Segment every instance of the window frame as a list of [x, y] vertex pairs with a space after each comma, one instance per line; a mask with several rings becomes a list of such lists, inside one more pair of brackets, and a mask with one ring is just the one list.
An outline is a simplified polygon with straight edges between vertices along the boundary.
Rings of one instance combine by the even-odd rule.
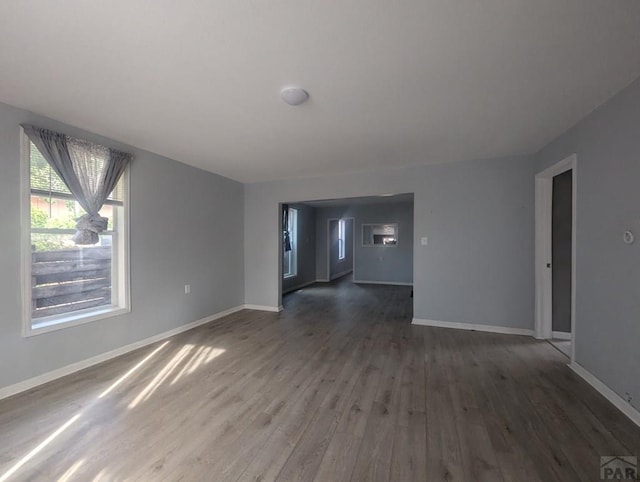
[[111, 234], [115, 237], [113, 245], [118, 247], [113, 250], [112, 266], [117, 266], [118, 279], [112, 282], [112, 289], [117, 295], [117, 302], [111, 305], [84, 309], [73, 312], [44, 317], [35, 323], [32, 318], [31, 279], [32, 258], [31, 247], [31, 216], [30, 141], [21, 126], [20, 131], [20, 189], [21, 201], [20, 205], [21, 241], [21, 269], [22, 333], [23, 337], [29, 337], [121, 315], [131, 311], [130, 278], [130, 195], [130, 179], [129, 175], [130, 165], [123, 174], [123, 198], [122, 215], [113, 218], [117, 226]]
[[[283, 265], [283, 279], [288, 279], [297, 277], [298, 273], [298, 265], [297, 261], [298, 253], [297, 233], [298, 213], [298, 209], [294, 208], [289, 208], [289, 217], [288, 221], [289, 233], [289, 237], [292, 249], [289, 251], [288, 266], [289, 268], [285, 273]], [[283, 256], [286, 256], [286, 252], [283, 252]]]

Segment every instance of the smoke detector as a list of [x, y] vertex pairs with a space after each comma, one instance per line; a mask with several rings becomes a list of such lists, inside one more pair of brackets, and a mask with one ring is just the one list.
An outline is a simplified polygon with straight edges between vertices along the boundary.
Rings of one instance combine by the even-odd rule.
[[299, 87], [286, 87], [281, 90], [281, 94], [282, 100], [286, 103], [290, 105], [295, 106], [299, 105], [303, 103], [308, 99], [309, 95], [305, 90]]

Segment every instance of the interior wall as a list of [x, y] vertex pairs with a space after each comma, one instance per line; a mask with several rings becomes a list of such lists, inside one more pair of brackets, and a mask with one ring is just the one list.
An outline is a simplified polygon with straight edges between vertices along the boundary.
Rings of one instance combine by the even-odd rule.
[[[354, 218], [355, 222], [354, 229], [355, 245], [354, 262], [354, 279], [361, 281], [404, 283], [411, 284], [413, 280], [413, 273], [414, 215], [412, 202], [391, 202], [372, 205], [349, 205], [335, 207], [317, 208], [317, 215], [318, 245], [326, 236], [326, 220], [332, 218]], [[362, 247], [362, 224], [380, 224], [382, 223], [398, 223], [399, 234], [397, 247]], [[318, 277], [322, 279], [326, 278], [326, 250], [317, 249], [317, 263]]]
[[640, 240], [640, 134], [640, 79], [604, 104], [536, 155], [536, 173], [576, 152], [577, 155], [577, 200], [576, 323], [574, 337], [577, 362], [625, 399], [628, 393], [635, 408], [640, 410], [640, 352], [637, 347], [640, 336], [640, 298], [637, 293], [640, 282], [640, 242], [629, 245], [623, 243], [623, 231], [632, 230]]
[[299, 204], [290, 204], [290, 207], [298, 210], [297, 227], [297, 275], [289, 278], [283, 278], [282, 285], [282, 289], [283, 293], [289, 292], [316, 280], [316, 209], [310, 206]]
[[569, 170], [553, 178], [552, 201], [552, 331], [557, 332], [570, 333], [571, 329], [572, 253], [572, 231], [573, 227], [572, 218], [572, 205], [573, 201], [572, 190], [572, 171]]
[[[357, 209], [356, 262], [356, 281], [368, 281], [402, 283], [412, 284], [413, 280], [413, 248], [414, 240], [413, 217], [414, 213], [413, 202], [382, 205], [364, 206]], [[362, 236], [363, 232], [362, 224], [392, 224], [398, 223], [398, 230], [397, 245], [392, 247], [364, 247]]]
[[[4, 387], [152, 336], [241, 304], [244, 300], [243, 227], [243, 185], [233, 181], [142, 150], [136, 149], [4, 104], [0, 104], [0, 226], [0, 307], [0, 387]], [[130, 169], [130, 219], [131, 313], [25, 338], [21, 336], [20, 247], [21, 222], [20, 213], [20, 123], [30, 123], [132, 152], [135, 156]], [[191, 284], [191, 294], [184, 295], [184, 284]]]
[[[245, 184], [245, 290], [247, 303], [277, 307], [279, 302], [278, 275], [278, 203], [292, 200], [349, 198], [394, 193], [414, 192], [414, 317], [423, 319], [493, 325], [518, 328], [533, 329], [534, 295], [533, 251], [534, 229], [534, 190], [533, 157], [526, 156], [499, 159], [467, 161], [399, 169], [391, 169], [313, 178]], [[421, 246], [419, 241], [425, 235], [429, 240], [428, 246]]]

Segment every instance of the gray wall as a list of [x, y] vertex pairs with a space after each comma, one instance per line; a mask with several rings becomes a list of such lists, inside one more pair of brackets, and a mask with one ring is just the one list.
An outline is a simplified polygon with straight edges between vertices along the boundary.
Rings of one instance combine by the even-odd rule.
[[640, 297], [637, 290], [640, 285], [640, 242], [626, 246], [622, 240], [623, 232], [630, 228], [640, 239], [640, 79], [588, 116], [536, 155], [536, 172], [540, 171], [576, 152], [578, 161], [577, 178], [577, 199], [576, 324], [574, 338], [577, 362], [623, 397], [627, 391], [633, 398], [633, 405], [640, 410], [640, 351], [637, 344], [640, 339]]
[[571, 286], [572, 264], [572, 171], [566, 171], [565, 173], [555, 176], [553, 180], [552, 207], [552, 331], [571, 333]]
[[[532, 329], [534, 306], [533, 240], [534, 236], [533, 157], [510, 158], [452, 163], [401, 169], [392, 169], [323, 177], [249, 184], [245, 185], [245, 291], [247, 303], [277, 307], [279, 303], [278, 263], [279, 235], [278, 230], [279, 202], [310, 199], [333, 199], [387, 194], [414, 192], [414, 317], [423, 319], [484, 324]], [[429, 246], [421, 246], [418, 239], [423, 236], [429, 236]]]
[[[143, 151], [108, 140], [0, 103], [0, 226], [0, 307], [0, 388], [183, 325], [243, 303], [243, 186], [237, 182]], [[132, 152], [135, 156], [130, 172], [131, 216], [130, 222], [131, 298], [132, 313], [26, 338], [21, 337], [20, 253], [20, 148], [19, 123], [29, 122]], [[191, 283], [191, 295], [184, 295], [184, 286]]]
[[[322, 208], [317, 210], [318, 246], [326, 245], [326, 220], [330, 218], [355, 218], [355, 230], [354, 280], [402, 283], [413, 283], [413, 264], [414, 224], [413, 202], [398, 202], [384, 204], [366, 205], [347, 205], [340, 207]], [[362, 247], [362, 224], [398, 223], [399, 227], [398, 245], [394, 247]], [[326, 278], [326, 248], [317, 250], [318, 263], [317, 268], [319, 278]]]
[[290, 207], [298, 210], [297, 228], [297, 276], [289, 278], [283, 279], [282, 284], [282, 290], [284, 294], [308, 283], [316, 280], [316, 263], [315, 259], [316, 247], [316, 212], [315, 208], [309, 206], [298, 204], [290, 204]]

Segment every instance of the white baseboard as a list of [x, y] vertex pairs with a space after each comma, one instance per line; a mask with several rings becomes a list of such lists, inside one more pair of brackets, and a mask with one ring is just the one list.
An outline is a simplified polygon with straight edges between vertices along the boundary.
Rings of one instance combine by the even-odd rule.
[[368, 284], [385, 285], [406, 286], [413, 286], [413, 283], [403, 282], [382, 281], [364, 280], [353, 280], [354, 283], [359, 284]]
[[303, 283], [290, 288], [283, 292], [283, 294], [284, 294], [301, 289], [311, 285], [317, 282], [318, 281], [314, 279], [314, 280]]
[[640, 412], [637, 410], [611, 389], [587, 370], [579, 364], [575, 362], [571, 362], [568, 366], [578, 375], [582, 378], [609, 401], [625, 415], [638, 426], [640, 426]]
[[278, 312], [283, 311], [283, 306], [281, 305], [277, 307], [273, 306], [247, 304], [246, 304], [241, 307], [241, 309], [244, 309], [255, 310], [259, 311]]
[[316, 282], [325, 283], [329, 283], [330, 281], [329, 279], [325, 278], [321, 279], [316, 279]]
[[510, 327], [504, 327], [492, 325], [475, 324], [441, 321], [429, 320], [413, 318], [412, 324], [426, 326], [458, 329], [488, 332], [505, 334], [520, 335], [533, 336], [533, 330], [531, 329], [516, 328]]
[[566, 340], [571, 340], [572, 338], [571, 333], [555, 331], [552, 332], [552, 337], [553, 339]]
[[132, 343], [98, 355], [25, 380], [12, 385], [0, 388], [0, 400], [31, 389], [46, 383], [106, 361], [143, 347], [197, 327], [241, 310], [244, 306], [240, 305], [201, 319], [139, 341]]

